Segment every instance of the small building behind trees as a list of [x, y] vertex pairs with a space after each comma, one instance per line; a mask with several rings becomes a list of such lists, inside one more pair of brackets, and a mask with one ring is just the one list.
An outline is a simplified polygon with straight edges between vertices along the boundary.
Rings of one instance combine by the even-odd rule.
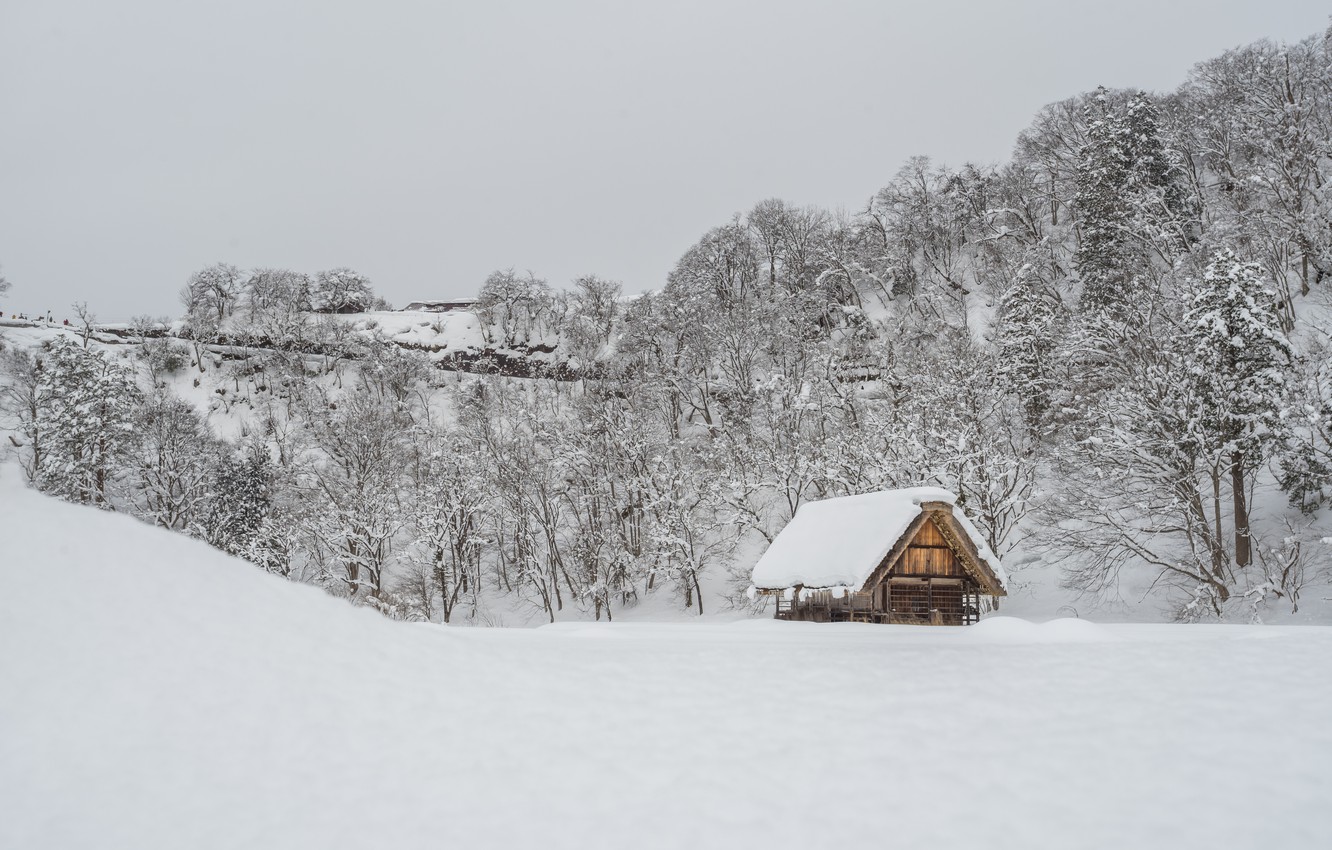
[[822, 622], [849, 621], [904, 624], [963, 625], [977, 622], [982, 614], [997, 607], [997, 598], [1006, 595], [1006, 575], [999, 561], [948, 490], [922, 486], [804, 503], [762, 556], [751, 574], [756, 593], [776, 597], [776, 618]]

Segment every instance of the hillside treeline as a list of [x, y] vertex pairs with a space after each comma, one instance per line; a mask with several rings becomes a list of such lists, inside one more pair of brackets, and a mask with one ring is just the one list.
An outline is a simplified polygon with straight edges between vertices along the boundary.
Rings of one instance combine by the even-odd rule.
[[[1180, 619], [1258, 616], [1272, 604], [1295, 609], [1304, 586], [1329, 578], [1316, 549], [1332, 486], [1332, 365], [1328, 357], [1332, 276], [1332, 43], [1323, 34], [1295, 44], [1254, 43], [1198, 65], [1179, 89], [1166, 95], [1102, 88], [1044, 107], [1018, 139], [1009, 163], [948, 168], [917, 157], [851, 215], [769, 199], [702, 234], [656, 291], [626, 299], [617, 283], [587, 276], [560, 290], [533, 276], [499, 270], [482, 285], [475, 310], [489, 349], [552, 352], [563, 380], [443, 372], [429, 355], [310, 316], [315, 291], [325, 314], [368, 307], [374, 295], [349, 273], [319, 281], [282, 270], [203, 269], [185, 290], [187, 342], [145, 338], [134, 365], [66, 340], [35, 356], [9, 351], [9, 411], [20, 419], [26, 468], [38, 486], [67, 498], [103, 504], [199, 537], [267, 568], [410, 618], [487, 622], [573, 610], [606, 617], [652, 593], [699, 612], [723, 599], [742, 605], [747, 568], [804, 501], [895, 486], [935, 484], [955, 491], [996, 552], [1059, 565], [1066, 586], [1106, 600], [1135, 587]], [[223, 356], [207, 345], [229, 330], [250, 340]], [[182, 398], [198, 387], [211, 397], [212, 421]], [[235, 415], [240, 431], [222, 441], [208, 423]]]

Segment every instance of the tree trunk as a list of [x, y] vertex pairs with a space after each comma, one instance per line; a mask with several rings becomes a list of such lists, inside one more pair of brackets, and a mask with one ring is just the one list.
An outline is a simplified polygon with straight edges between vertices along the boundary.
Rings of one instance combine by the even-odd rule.
[[452, 612], [452, 607], [449, 590], [449, 584], [447, 574], [443, 567], [439, 565], [440, 559], [437, 554], [436, 564], [434, 571], [435, 583], [440, 592], [443, 622], [448, 625]]
[[1213, 545], [1211, 547], [1213, 554], [1213, 570], [1218, 578], [1224, 577], [1225, 571], [1224, 534], [1222, 521], [1220, 473], [1220, 460], [1214, 458], [1211, 471], [1213, 519], [1214, 527]]
[[351, 597], [355, 597], [359, 591], [360, 585], [360, 566], [358, 560], [359, 555], [357, 541], [348, 538], [346, 545], [347, 549], [347, 558], [344, 565]]
[[1250, 522], [1245, 487], [1245, 478], [1243, 469], [1244, 455], [1242, 451], [1236, 450], [1232, 454], [1231, 473], [1234, 510], [1235, 550], [1235, 560], [1237, 568], [1242, 569], [1251, 563], [1251, 551]]

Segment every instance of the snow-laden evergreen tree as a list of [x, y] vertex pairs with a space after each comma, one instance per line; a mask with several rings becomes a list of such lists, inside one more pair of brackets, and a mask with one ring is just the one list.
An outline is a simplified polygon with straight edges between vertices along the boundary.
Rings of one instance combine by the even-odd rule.
[[35, 477], [40, 488], [72, 501], [108, 505], [108, 486], [122, 456], [136, 440], [135, 413], [141, 397], [130, 369], [99, 352], [83, 348], [64, 335], [55, 338], [41, 372], [43, 407], [38, 414], [44, 449]]
[[248, 452], [240, 456], [220, 458], [212, 473], [212, 499], [203, 524], [206, 536], [210, 543], [234, 554], [239, 554], [259, 531], [268, 512], [271, 499], [269, 491], [272, 477], [268, 456], [263, 453]]
[[1149, 96], [1139, 91], [1121, 103], [1102, 86], [1091, 99], [1087, 109], [1087, 141], [1082, 148], [1076, 179], [1077, 191], [1075, 202], [1080, 224], [1080, 239], [1074, 262], [1083, 284], [1082, 305], [1087, 313], [1104, 312], [1119, 318], [1143, 288], [1154, 256], [1169, 261], [1184, 246], [1186, 231], [1182, 218], [1185, 211], [1185, 196], [1177, 178], [1180, 157], [1163, 143], [1156, 104]]
[[217, 548], [257, 564], [270, 571], [281, 572], [285, 563], [282, 546], [274, 544], [275, 530], [273, 526], [275, 472], [267, 447], [252, 439], [235, 452], [218, 454], [210, 465], [208, 495], [198, 513], [199, 518], [192, 528], [194, 534]]
[[1028, 426], [1038, 430], [1049, 408], [1053, 377], [1051, 360], [1056, 345], [1055, 326], [1057, 311], [1052, 299], [1040, 290], [1029, 266], [1023, 266], [1000, 302], [997, 344], [999, 359], [999, 373], [1013, 395], [1019, 400]]
[[1332, 500], [1332, 352], [1320, 345], [1305, 353], [1304, 368], [1297, 404], [1292, 407], [1290, 419], [1278, 455], [1280, 470], [1280, 486], [1288, 495], [1291, 505], [1306, 514], [1312, 514]]
[[1236, 566], [1242, 569], [1252, 561], [1248, 494], [1252, 485], [1251, 475], [1266, 461], [1281, 435], [1283, 410], [1293, 356], [1275, 306], [1275, 291], [1257, 263], [1240, 261], [1228, 248], [1217, 253], [1207, 267], [1184, 320], [1189, 346], [1192, 387], [1200, 403], [1201, 419], [1195, 426], [1204, 450], [1229, 477], [1232, 500]]

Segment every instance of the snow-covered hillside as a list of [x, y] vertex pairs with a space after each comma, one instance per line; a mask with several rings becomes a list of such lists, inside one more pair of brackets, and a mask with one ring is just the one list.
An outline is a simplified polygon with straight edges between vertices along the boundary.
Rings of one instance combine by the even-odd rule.
[[1331, 728], [1321, 707], [1332, 701], [1332, 629], [1229, 626], [1098, 626], [1069, 619], [1038, 625], [1001, 617], [964, 630], [746, 622], [728, 625], [562, 625], [534, 630], [467, 630], [398, 623], [258, 570], [195, 541], [110, 513], [68, 505], [26, 490], [13, 466], [0, 469], [0, 642], [0, 800], [0, 846], [13, 848], [410, 847], [800, 847], [846, 845], [1037, 847], [1314, 847], [1332, 830]]
[[[151, 373], [138, 339], [107, 331], [94, 334], [90, 348], [134, 369], [145, 391], [155, 382], [196, 411], [210, 432], [233, 446], [247, 434], [271, 433], [274, 421], [292, 420], [292, 390], [281, 385], [293, 379], [250, 350], [225, 353], [226, 345], [203, 350], [203, 365]], [[1070, 561], [1038, 543], [1021, 543], [1003, 556], [1011, 579], [1001, 613], [1037, 620], [1086, 615], [1102, 622], [1158, 622], [1174, 616], [1168, 604], [1149, 593], [1157, 574], [1152, 570], [1126, 571], [1116, 592], [1097, 599], [1060, 586]], [[469, 313], [436, 315], [377, 313], [333, 317], [366, 338], [389, 339], [430, 353], [419, 355], [435, 361], [451, 352], [474, 352], [475, 317]], [[770, 614], [734, 606], [753, 566], [766, 549], [766, 541], [751, 532], [700, 575], [706, 619], [724, 621]], [[1304, 550], [1310, 566], [1297, 612], [1285, 600], [1240, 611], [1237, 618], [1282, 624], [1332, 624], [1332, 592], [1328, 589], [1326, 565], [1332, 546], [1314, 536]], [[459, 393], [469, 385], [478, 390], [481, 378], [427, 368], [418, 390], [426, 399], [424, 416], [448, 428], [457, 427], [458, 403], [471, 403], [477, 392]], [[487, 587], [477, 596], [476, 607], [453, 621], [511, 626], [538, 625], [552, 618], [536, 604]], [[343, 401], [368, 390], [358, 376], [361, 365], [354, 358], [339, 359], [331, 369], [320, 356], [311, 355], [301, 379], [331, 400]], [[623, 621], [695, 620], [698, 612], [665, 587], [614, 608], [614, 618]], [[0, 345], [39, 356], [59, 338], [80, 341], [79, 328], [0, 321]], [[516, 397], [546, 393], [547, 401], [571, 411], [578, 386], [491, 376], [489, 393], [501, 390]], [[0, 456], [22, 455], [4, 435], [22, 443], [18, 415], [0, 405]], [[559, 620], [593, 619], [597, 612], [576, 600], [552, 615]], [[1273, 514], [1281, 512], [1286, 496], [1269, 485], [1258, 494]], [[480, 457], [485, 493], [494, 494], [494, 457]], [[188, 358], [195, 356], [189, 341], [170, 337], [163, 341]], [[306, 574], [303, 578], [340, 592], [338, 579]], [[524, 423], [533, 411], [522, 407], [497, 414]], [[391, 584], [410, 564], [397, 564], [388, 571]], [[1047, 474], [1039, 484], [1044, 491], [1057, 484]], [[632, 442], [639, 437], [628, 429], [617, 438]], [[430, 336], [432, 321], [443, 329], [442, 335]], [[0, 373], [0, 393], [8, 378]], [[411, 553], [405, 542], [398, 552]], [[596, 426], [594, 419], [579, 426]]]

